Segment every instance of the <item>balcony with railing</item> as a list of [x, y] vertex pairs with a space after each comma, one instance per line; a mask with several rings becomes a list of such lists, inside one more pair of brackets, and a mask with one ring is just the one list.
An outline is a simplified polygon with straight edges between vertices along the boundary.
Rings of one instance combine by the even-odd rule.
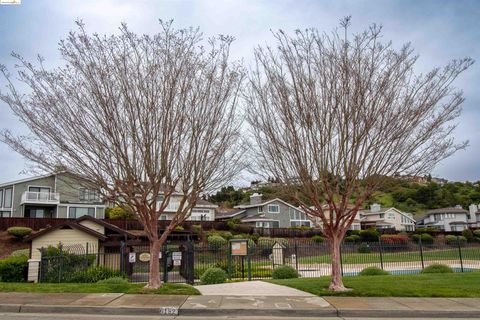
[[37, 192], [27, 191], [22, 194], [21, 200], [21, 204], [59, 204], [60, 200], [58, 199], [60, 198], [59, 193], [45, 192]]

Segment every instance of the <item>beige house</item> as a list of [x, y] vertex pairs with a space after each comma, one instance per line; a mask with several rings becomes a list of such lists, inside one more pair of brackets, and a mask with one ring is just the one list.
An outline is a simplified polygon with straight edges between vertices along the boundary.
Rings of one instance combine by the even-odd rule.
[[[360, 216], [359, 212], [357, 212], [353, 221], [349, 229], [350, 230], [359, 230], [361, 229]], [[318, 217], [310, 215], [310, 218], [313, 222], [316, 227], [322, 228], [323, 226], [322, 220]], [[331, 213], [328, 205], [324, 204], [322, 207], [324, 214], [327, 219], [331, 219]], [[347, 209], [353, 209], [354, 205], [349, 205], [348, 204]], [[333, 213], [333, 217], [335, 217], [335, 213]]]
[[415, 221], [413, 217], [410, 213], [406, 213], [399, 210], [393, 207], [386, 209], [382, 209], [380, 204], [371, 204], [370, 210], [363, 211], [359, 212], [362, 228], [390, 229], [394, 229], [397, 231], [415, 231]]
[[120, 252], [118, 249], [122, 240], [126, 241], [136, 239], [136, 236], [131, 233], [98, 219], [88, 216], [84, 216], [73, 221], [69, 221], [59, 225], [42, 230], [33, 234], [25, 239], [30, 242], [30, 255], [28, 273], [28, 281], [37, 282], [39, 278], [39, 268], [42, 256], [42, 248], [46, 248], [50, 246], [57, 247], [60, 245], [67, 250], [75, 250], [76, 253], [83, 252], [86, 254], [96, 254], [102, 257], [102, 259], [98, 259], [98, 263], [115, 269], [120, 268]]

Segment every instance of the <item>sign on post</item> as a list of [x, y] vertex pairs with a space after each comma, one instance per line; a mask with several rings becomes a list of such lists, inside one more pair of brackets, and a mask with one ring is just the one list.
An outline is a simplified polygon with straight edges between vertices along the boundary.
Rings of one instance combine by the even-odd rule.
[[130, 252], [129, 255], [129, 263], [135, 263], [136, 261], [136, 253], [134, 252]]
[[232, 239], [234, 240], [230, 240], [231, 250], [231, 255], [234, 256], [247, 256], [248, 254], [248, 239]]

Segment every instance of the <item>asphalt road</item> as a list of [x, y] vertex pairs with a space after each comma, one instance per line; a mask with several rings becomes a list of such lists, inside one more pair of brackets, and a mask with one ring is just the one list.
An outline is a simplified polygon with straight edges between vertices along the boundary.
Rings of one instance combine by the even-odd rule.
[[[91, 315], [67, 314], [44, 314], [0, 313], [0, 319], [5, 320], [47, 320], [51, 319], [56, 320], [108, 320], [112, 320], [116, 319], [121, 320], [205, 320], [205, 317], [196, 317], [178, 316], [174, 317], [162, 316], [122, 316], [114, 315], [110, 316], [106, 315], [101, 315], [97, 316]], [[208, 320], [284, 320], [293, 319], [295, 318], [279, 317], [242, 317], [229, 316], [227, 317], [209, 317]], [[308, 320], [366, 320], [372, 318], [306, 318], [302, 317], [297, 319]], [[375, 318], [375, 320], [398, 320], [401, 318]], [[437, 320], [439, 319], [425, 318], [415, 318], [415, 320]], [[463, 318], [454, 318], [457, 319], [465, 319]], [[475, 319], [480, 320], [480, 317]], [[472, 320], [472, 318], [468, 319]]]

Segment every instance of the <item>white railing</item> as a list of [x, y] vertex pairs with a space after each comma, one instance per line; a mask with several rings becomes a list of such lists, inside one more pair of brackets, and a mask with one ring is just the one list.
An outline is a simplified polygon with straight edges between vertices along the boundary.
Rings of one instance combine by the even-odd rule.
[[27, 191], [22, 194], [22, 203], [46, 203], [57, 204], [60, 202], [59, 199], [59, 193], [43, 192], [35, 192]]

